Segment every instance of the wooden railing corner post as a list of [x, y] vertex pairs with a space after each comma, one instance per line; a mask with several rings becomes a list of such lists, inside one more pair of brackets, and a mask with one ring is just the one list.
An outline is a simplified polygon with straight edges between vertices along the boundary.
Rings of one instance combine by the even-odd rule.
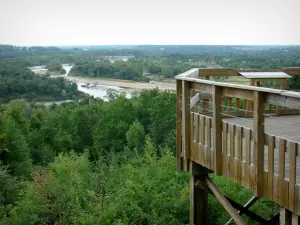
[[254, 125], [253, 123], [254, 132], [253, 130], [254, 136], [254, 159], [255, 181], [255, 193], [258, 197], [263, 195], [264, 185], [264, 142], [265, 134], [264, 136], [265, 131], [264, 130], [264, 93], [259, 91], [254, 91], [254, 100], [253, 119]]
[[182, 154], [182, 112], [182, 81], [180, 80], [176, 80], [176, 122], [176, 154], [177, 164], [177, 168], [182, 170], [183, 169]]
[[190, 152], [190, 147], [191, 145], [190, 140], [191, 140], [190, 127], [190, 82], [186, 81], [182, 81], [182, 131], [183, 151], [183, 167], [185, 171], [189, 171], [189, 162], [191, 153]]
[[217, 175], [221, 175], [222, 171], [222, 122], [221, 109], [222, 91], [222, 87], [214, 85], [212, 87], [212, 99], [213, 119], [213, 139], [214, 159], [214, 164], [215, 168], [214, 169], [214, 173]]

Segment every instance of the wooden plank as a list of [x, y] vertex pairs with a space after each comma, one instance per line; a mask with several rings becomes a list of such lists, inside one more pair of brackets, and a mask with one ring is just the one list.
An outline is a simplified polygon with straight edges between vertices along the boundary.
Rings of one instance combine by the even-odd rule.
[[208, 117], [204, 118], [206, 119], [206, 137], [207, 135], [206, 144], [206, 150], [207, 158], [206, 156], [207, 160], [207, 168], [214, 170], [213, 169], [211, 163], [211, 127], [210, 118]]
[[290, 68], [272, 69], [259, 70], [255, 69], [240, 70], [236, 70], [229, 68], [200, 68], [199, 71], [200, 76], [240, 76], [240, 72], [284, 72], [288, 74], [289, 75], [300, 75], [300, 67], [292, 67]]
[[249, 90], [235, 88], [223, 87], [222, 90], [222, 96], [227, 97], [240, 98], [249, 100], [253, 100], [253, 91]]
[[280, 208], [280, 225], [290, 225], [291, 223], [291, 212], [283, 208]]
[[236, 98], [236, 104], [237, 112], [239, 108], [240, 110], [240, 98]]
[[254, 133], [254, 158], [255, 180], [256, 190], [255, 192], [256, 196], [261, 196], [263, 192], [264, 181], [263, 177], [264, 165], [264, 114], [263, 116], [264, 108], [264, 93], [255, 91], [254, 94], [254, 112], [253, 119], [254, 125], [253, 123]]
[[232, 97], [229, 97], [228, 100], [228, 112], [232, 111]]
[[223, 123], [223, 128], [222, 126], [223, 131], [222, 136], [223, 134], [223, 139], [222, 137], [223, 143], [223, 147], [222, 145], [223, 151], [223, 159], [222, 166], [223, 170], [222, 174], [223, 176], [227, 176], [227, 155], [228, 141], [228, 137], [227, 139], [228, 133], [227, 134], [228, 128], [228, 123], [224, 122]]
[[189, 107], [190, 99], [189, 101], [190, 93], [190, 83], [186, 81], [183, 81], [182, 84], [182, 116], [183, 116], [182, 120], [182, 124], [183, 128], [182, 127], [183, 149], [183, 154], [184, 160], [186, 160], [187, 161], [185, 165], [186, 165], [184, 169], [187, 171], [188, 171], [188, 161], [190, 158], [190, 136], [191, 138], [189, 126], [190, 126], [190, 105]]
[[178, 78], [185, 78], [183, 77], [190, 78], [198, 78], [199, 76], [199, 68], [193, 68], [183, 73], [176, 76], [176, 80]]
[[197, 94], [192, 97], [191, 96], [190, 103], [190, 109], [191, 109], [196, 106], [197, 102], [198, 103], [200, 99], [200, 95], [198, 92]]
[[182, 82], [181, 80], [177, 80], [176, 83], [177, 92], [176, 93], [176, 106], [177, 110], [176, 115], [177, 116], [176, 123], [176, 156], [177, 168], [182, 169], [182, 146], [182, 102], [181, 104], [182, 98]]
[[245, 147], [246, 151], [245, 164], [245, 171], [246, 187], [249, 188], [250, 188], [250, 181], [249, 183], [250, 174], [251, 152], [251, 144], [250, 129], [246, 129], [245, 127], [244, 131], [245, 135]]
[[285, 201], [284, 196], [284, 188], [285, 167], [285, 158], [286, 144], [286, 140], [284, 139], [279, 139], [279, 153], [278, 178], [278, 192], [279, 196], [278, 203], [282, 206], [284, 206]]
[[[264, 179], [264, 183], [267, 184], [268, 184], [268, 174], [265, 170], [263, 173]], [[263, 195], [266, 196], [268, 195], [268, 185], [264, 185], [263, 188], [264, 186], [263, 191]]]
[[243, 148], [242, 143], [243, 131], [243, 127], [237, 127], [237, 146], [238, 150], [237, 161], [237, 181], [240, 185], [242, 181], [242, 168], [241, 164], [242, 160], [242, 154]]
[[212, 85], [208, 84], [198, 83], [192, 82], [191, 85], [191, 89], [201, 90], [201, 92], [206, 93], [212, 94]]
[[213, 193], [215, 196], [226, 210], [231, 216], [235, 222], [239, 225], [246, 225], [246, 224], [241, 217], [237, 212], [233, 206], [232, 208], [232, 206], [223, 194], [212, 181], [209, 177], [205, 177], [206, 183], [209, 188]]
[[287, 209], [288, 209], [289, 205], [289, 181], [286, 179], [285, 178], [283, 183], [284, 193], [283, 191], [284, 196], [283, 194], [284, 200], [283, 207]]
[[297, 144], [293, 142], [290, 142], [290, 162], [289, 181], [289, 210], [293, 211], [294, 213], [295, 209], [295, 193], [296, 175], [296, 169], [297, 167], [296, 162], [296, 158]]
[[265, 100], [268, 103], [284, 107], [296, 109], [300, 109], [300, 98], [295, 97], [287, 96], [271, 93], [266, 93]]
[[277, 204], [279, 200], [278, 187], [278, 175], [276, 174], [274, 174], [273, 179], [273, 184], [274, 182], [273, 187], [273, 202], [274, 200]]
[[214, 172], [217, 176], [222, 174], [222, 142], [220, 141], [222, 137], [222, 124], [221, 109], [220, 107], [221, 103], [221, 98], [222, 88], [217, 86], [213, 86], [212, 89], [213, 94], [212, 96], [213, 104], [212, 102], [213, 114], [213, 135], [214, 141], [213, 139], [214, 158], [214, 162], [215, 168]]
[[272, 200], [273, 200], [273, 186], [274, 168], [274, 155], [275, 141], [275, 137], [271, 135], [268, 135], [268, 186], [268, 198]]
[[295, 190], [295, 213], [298, 215], [300, 215], [300, 186], [297, 184], [296, 183]]
[[299, 225], [300, 220], [299, 222], [299, 216], [294, 213], [292, 213], [292, 225]]
[[229, 125], [230, 131], [230, 138], [229, 136], [230, 143], [229, 141], [230, 147], [230, 164], [229, 168], [230, 176], [233, 180], [234, 178], [234, 166], [235, 150], [235, 125], [231, 124]]
[[206, 156], [205, 152], [206, 154], [205, 145], [205, 118], [204, 116], [200, 116], [200, 123], [201, 137], [200, 141], [201, 145], [201, 163], [202, 165], [206, 165]]

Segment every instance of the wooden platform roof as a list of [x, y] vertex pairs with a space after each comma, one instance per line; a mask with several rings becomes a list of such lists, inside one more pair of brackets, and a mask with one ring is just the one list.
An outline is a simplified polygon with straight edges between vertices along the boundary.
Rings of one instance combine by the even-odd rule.
[[281, 78], [284, 79], [292, 77], [284, 72], [239, 72], [239, 74], [249, 79], [275, 79], [273, 78], [279, 79]]

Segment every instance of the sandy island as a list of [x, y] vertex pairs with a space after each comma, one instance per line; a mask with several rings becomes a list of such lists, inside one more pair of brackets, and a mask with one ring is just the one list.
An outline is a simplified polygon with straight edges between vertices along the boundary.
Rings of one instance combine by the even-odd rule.
[[176, 90], [176, 85], [175, 80], [168, 80], [168, 82], [156, 81], [153, 82], [155, 83], [144, 83], [128, 80], [111, 79], [101, 78], [81, 77], [73, 76], [66, 76], [65, 78], [77, 83], [91, 83], [100, 85], [117, 86], [123, 88], [125, 92], [130, 93], [135, 91], [139, 91], [143, 89], [152, 89], [157, 87], [158, 88], [162, 90]]

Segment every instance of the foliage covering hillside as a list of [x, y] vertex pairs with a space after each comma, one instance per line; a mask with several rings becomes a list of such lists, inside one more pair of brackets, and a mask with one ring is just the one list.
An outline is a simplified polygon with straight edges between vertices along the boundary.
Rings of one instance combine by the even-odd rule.
[[[188, 175], [176, 169], [175, 162], [175, 126], [176, 122], [175, 107], [175, 93], [165, 91], [151, 90], [144, 91], [130, 99], [126, 99], [123, 95], [111, 96], [113, 100], [106, 102], [91, 100], [87, 103], [70, 103], [60, 106], [52, 106], [47, 108], [22, 101], [13, 101], [8, 104], [1, 106], [0, 115], [0, 183], [0, 224], [187, 224], [189, 212], [189, 194]], [[243, 203], [251, 197], [251, 193], [232, 183], [221, 178], [215, 178], [218, 183], [228, 195]], [[223, 224], [229, 217], [215, 199], [210, 197], [211, 224]], [[270, 216], [275, 210], [274, 206], [259, 203], [254, 210], [266, 217]]]
[[0, 103], [7, 102], [12, 99], [22, 98], [30, 100], [37, 99], [51, 100], [54, 99], [69, 99], [74, 98], [80, 94], [77, 89], [77, 85], [66, 80], [62, 78], [49, 79], [48, 77], [36, 75], [28, 69], [21, 66], [16, 63], [12, 62], [0, 62]]

